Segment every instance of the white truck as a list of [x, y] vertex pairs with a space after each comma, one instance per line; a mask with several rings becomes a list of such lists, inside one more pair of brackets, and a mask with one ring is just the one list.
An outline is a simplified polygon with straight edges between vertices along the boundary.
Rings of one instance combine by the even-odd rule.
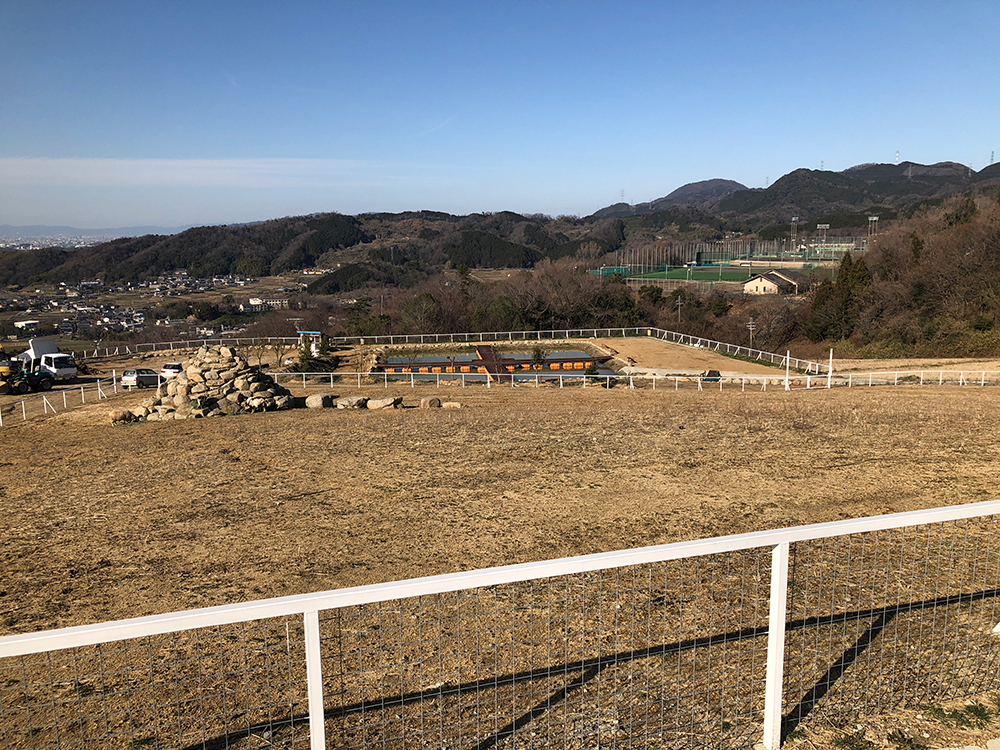
[[29, 372], [47, 373], [56, 381], [72, 381], [77, 377], [78, 373], [73, 354], [60, 352], [53, 338], [37, 338], [29, 340], [29, 349], [15, 357], [24, 361]]

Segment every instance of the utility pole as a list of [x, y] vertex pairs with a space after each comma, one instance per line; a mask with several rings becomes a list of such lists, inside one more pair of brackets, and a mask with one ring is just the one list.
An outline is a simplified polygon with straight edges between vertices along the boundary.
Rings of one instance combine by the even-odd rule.
[[753, 317], [750, 317], [748, 322], [747, 327], [749, 331], [750, 343], [750, 348], [753, 349], [753, 340], [754, 332], [756, 329], [756, 325], [754, 321]]
[[676, 304], [678, 316], [678, 325], [681, 321], [681, 310], [683, 303], [683, 299], [679, 294]]

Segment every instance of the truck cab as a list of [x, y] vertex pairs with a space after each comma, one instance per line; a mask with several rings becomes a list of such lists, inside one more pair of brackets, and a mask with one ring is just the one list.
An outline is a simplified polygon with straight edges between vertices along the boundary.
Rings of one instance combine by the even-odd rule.
[[32, 373], [49, 375], [53, 381], [70, 381], [76, 378], [78, 373], [74, 357], [70, 353], [59, 352], [53, 339], [42, 338], [29, 341], [29, 349], [16, 357], [24, 363], [25, 370]]
[[40, 372], [49, 374], [54, 381], [70, 381], [76, 378], [78, 373], [76, 364], [73, 355], [67, 353], [43, 354], [36, 369]]

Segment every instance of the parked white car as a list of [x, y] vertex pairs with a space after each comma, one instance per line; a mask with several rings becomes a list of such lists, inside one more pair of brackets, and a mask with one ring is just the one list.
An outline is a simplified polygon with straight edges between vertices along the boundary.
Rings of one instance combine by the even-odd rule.
[[163, 379], [169, 379], [176, 376], [184, 370], [183, 366], [181, 362], [169, 362], [164, 364], [159, 373]]

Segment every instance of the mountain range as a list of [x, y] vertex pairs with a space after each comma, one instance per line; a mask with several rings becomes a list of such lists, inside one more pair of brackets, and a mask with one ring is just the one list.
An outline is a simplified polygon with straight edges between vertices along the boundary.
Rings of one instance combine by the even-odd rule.
[[[865, 233], [868, 214], [877, 213], [885, 223], [957, 195], [990, 192], [1000, 185], [1000, 164], [976, 172], [952, 161], [929, 165], [906, 162], [897, 165], [864, 164], [839, 172], [797, 169], [765, 189], [750, 189], [733, 180], [715, 179], [684, 185], [664, 197], [636, 205], [614, 204], [585, 217], [522, 215], [507, 211], [460, 216], [434, 211], [345, 215], [330, 213], [284, 218], [239, 225], [196, 227], [177, 232], [167, 229], [76, 248], [47, 247], [24, 251], [0, 251], [0, 285], [18, 286], [38, 282], [70, 282], [99, 277], [106, 282], [139, 281], [181, 269], [198, 278], [229, 274], [263, 276], [320, 266], [331, 271], [309, 287], [316, 294], [345, 292], [364, 287], [412, 285], [446, 267], [527, 268], [544, 259], [572, 258], [584, 265], [599, 262], [622, 246], [645, 247], [659, 240], [683, 242], [716, 240], [734, 234], [770, 239], [788, 236], [791, 217], [799, 217], [801, 232], [818, 221], [829, 224], [833, 234]], [[44, 236], [71, 235], [79, 231], [71, 227], [45, 227]], [[127, 235], [128, 227], [96, 231]]]
[[804, 221], [832, 214], [865, 212], [868, 208], [883, 207], [907, 214], [916, 208], [983, 185], [1000, 184], [1000, 164], [994, 164], [977, 172], [966, 166], [952, 162], [924, 165], [911, 162], [896, 164], [862, 164], [840, 172], [798, 169], [784, 176], [765, 189], [751, 189], [731, 180], [715, 179], [686, 184], [665, 197], [634, 205], [619, 203], [595, 211], [594, 218], [625, 217], [652, 213], [679, 206], [689, 206], [730, 221], [737, 221], [756, 227], [769, 223], [787, 223], [792, 216], [798, 216]]

